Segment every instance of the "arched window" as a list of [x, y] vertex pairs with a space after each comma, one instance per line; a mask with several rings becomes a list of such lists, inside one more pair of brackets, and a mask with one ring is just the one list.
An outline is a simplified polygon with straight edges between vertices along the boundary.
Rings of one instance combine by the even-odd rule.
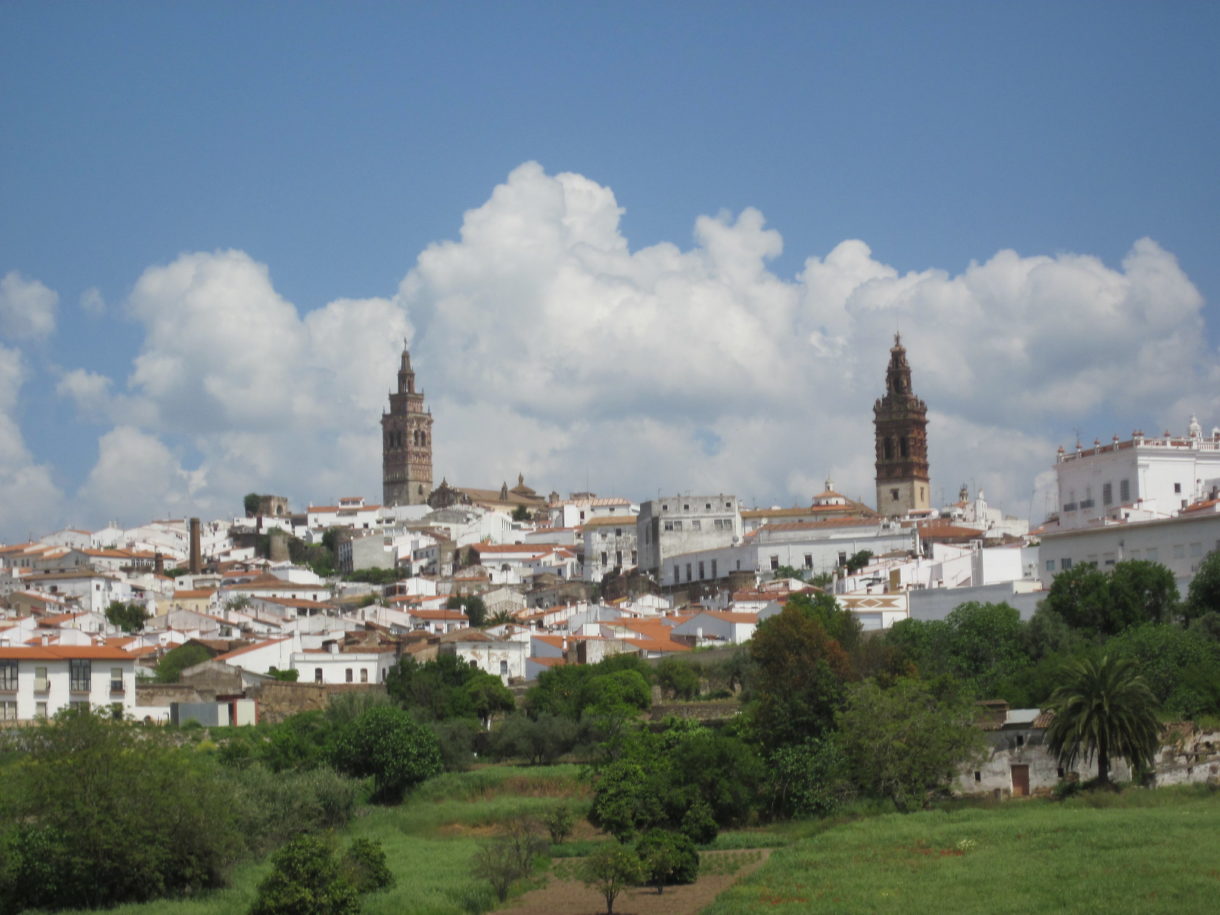
[[884, 458], [887, 460], [893, 460], [893, 451], [894, 451], [892, 438], [887, 437], [884, 441]]
[[902, 458], [908, 458], [908, 439], [906, 436], [902, 436], [900, 440], [900, 454]]

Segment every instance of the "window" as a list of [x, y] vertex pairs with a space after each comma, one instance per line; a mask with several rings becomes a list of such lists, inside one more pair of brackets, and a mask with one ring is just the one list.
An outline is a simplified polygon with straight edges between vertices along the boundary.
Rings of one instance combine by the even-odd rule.
[[899, 501], [900, 496], [899, 494], [899, 490], [895, 488], [890, 490], [891, 497], [892, 501]]
[[1174, 482], [1174, 493], [1179, 495], [1182, 491], [1181, 482]]
[[1062, 558], [1060, 561], [1060, 566], [1061, 570], [1066, 570], [1072, 567], [1072, 558]]
[[674, 521], [665, 521], [664, 524], [664, 531], [674, 531]]
[[701, 581], [705, 578], [705, 563], [702, 561], [698, 561], [698, 576]]
[[701, 522], [698, 518], [691, 521], [691, 526], [692, 530], [701, 530]]
[[770, 564], [770, 569], [774, 571], [778, 570], [779, 566], [779, 559], [778, 555], [771, 555], [769, 560]]
[[46, 701], [37, 701], [35, 707], [35, 718], [44, 719], [48, 717], [48, 705]]
[[362, 668], [360, 671], [360, 683], [369, 683], [369, 673], [367, 668]]
[[323, 682], [323, 669], [320, 667], [316, 667], [314, 673], [314, 681], [319, 684]]
[[688, 511], [690, 507], [689, 504], [683, 504], [683, 509], [684, 511]]
[[49, 690], [49, 685], [48, 668], [44, 666], [35, 667], [35, 679], [34, 688], [35, 692], [45, 692]]
[[808, 569], [812, 569], [813, 565], [813, 558], [812, 554], [804, 554], [804, 568]]
[[501, 677], [507, 677], [509, 673], [509, 668], [507, 660], [502, 660], [499, 662], [500, 674]]
[[71, 659], [69, 663], [70, 681], [70, 690], [77, 692], [88, 692], [91, 687], [91, 662], [86, 659]]
[[15, 700], [5, 700], [0, 702], [0, 720], [9, 721], [17, 721], [17, 706]]
[[685, 565], [686, 573], [686, 581], [688, 582], [692, 581], [692, 566], [689, 562]]
[[631, 552], [631, 564], [634, 568], [638, 564], [637, 555], [637, 550], [633, 549]]
[[1130, 484], [1129, 480], [1125, 479], [1120, 481], [1120, 502], [1125, 503], [1130, 502]]
[[981, 772], [978, 770], [974, 770], [974, 782], [981, 782]]
[[1016, 746], [1020, 747], [1024, 746], [1024, 739], [1025, 741], [1024, 735], [1017, 735], [1016, 740]]
[[4, 660], [0, 662], [0, 690], [7, 691], [17, 691], [18, 674], [17, 661], [13, 660]]
[[907, 436], [901, 436], [899, 444], [900, 456], [903, 458], [907, 458], [909, 453], [909, 442]]
[[125, 692], [123, 680], [123, 672], [122, 668], [117, 667], [110, 670], [110, 691], [112, 695], [121, 695]]
[[608, 563], [608, 553], [605, 551], [601, 551], [601, 565], [605, 567]]
[[718, 575], [717, 560], [713, 559], [711, 561], [711, 576], [714, 580]]
[[1046, 571], [1050, 571], [1053, 572], [1055, 568], [1055, 559], [1047, 559], [1046, 562]]
[[621, 537], [622, 535], [622, 529], [620, 528], [616, 528], [615, 531], [615, 536], [617, 537]]
[[682, 530], [682, 521], [678, 520], [673, 522], [673, 528], [676, 532]]
[[353, 669], [349, 668], [345, 670], [345, 682], [350, 683], [354, 682]]
[[617, 567], [621, 568], [623, 564], [623, 554], [621, 550], [615, 551], [615, 563]]
[[1102, 485], [1102, 497], [1103, 505], [1108, 506], [1112, 504], [1113, 498], [1112, 483], [1107, 482]]

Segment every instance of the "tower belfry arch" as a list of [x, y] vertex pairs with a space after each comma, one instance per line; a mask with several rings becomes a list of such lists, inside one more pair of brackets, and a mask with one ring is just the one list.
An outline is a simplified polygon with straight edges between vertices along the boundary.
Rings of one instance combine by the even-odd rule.
[[397, 379], [397, 390], [389, 393], [389, 409], [382, 414], [383, 444], [383, 504], [388, 506], [421, 504], [426, 502], [432, 490], [432, 415], [424, 406], [424, 392], [416, 390], [416, 376], [411, 364], [407, 343], [404, 339]]
[[900, 334], [896, 332], [886, 373], [886, 393], [874, 404], [877, 510], [889, 518], [930, 510], [929, 468], [927, 454], [927, 405], [913, 393], [910, 368]]

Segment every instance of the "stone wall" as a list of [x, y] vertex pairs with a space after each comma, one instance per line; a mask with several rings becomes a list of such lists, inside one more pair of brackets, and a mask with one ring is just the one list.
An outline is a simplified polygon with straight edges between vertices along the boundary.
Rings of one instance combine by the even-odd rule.
[[329, 706], [332, 696], [349, 692], [372, 692], [385, 695], [385, 686], [378, 684], [343, 684], [325, 685], [272, 681], [247, 690], [247, 696], [259, 702], [259, 722], [278, 723], [293, 715], [308, 711], [324, 710]]

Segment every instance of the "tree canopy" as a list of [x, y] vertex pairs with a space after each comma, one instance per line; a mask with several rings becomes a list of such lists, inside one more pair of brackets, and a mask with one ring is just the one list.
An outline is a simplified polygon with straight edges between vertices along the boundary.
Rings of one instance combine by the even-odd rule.
[[369, 707], [335, 736], [331, 752], [332, 762], [339, 771], [357, 777], [373, 776], [374, 782], [373, 799], [382, 803], [398, 803], [409, 788], [443, 771], [441, 753], [436, 737], [428, 728], [415, 722], [407, 712], [387, 705]]
[[1112, 759], [1125, 757], [1136, 770], [1150, 767], [1159, 739], [1156, 698], [1130, 659], [1105, 653], [1099, 660], [1087, 657], [1074, 661], [1064, 669], [1061, 684], [1052, 696], [1050, 706], [1056, 714], [1046, 732], [1047, 746], [1070, 769], [1082, 757], [1087, 763], [1096, 755], [1099, 783], [1108, 784]]

